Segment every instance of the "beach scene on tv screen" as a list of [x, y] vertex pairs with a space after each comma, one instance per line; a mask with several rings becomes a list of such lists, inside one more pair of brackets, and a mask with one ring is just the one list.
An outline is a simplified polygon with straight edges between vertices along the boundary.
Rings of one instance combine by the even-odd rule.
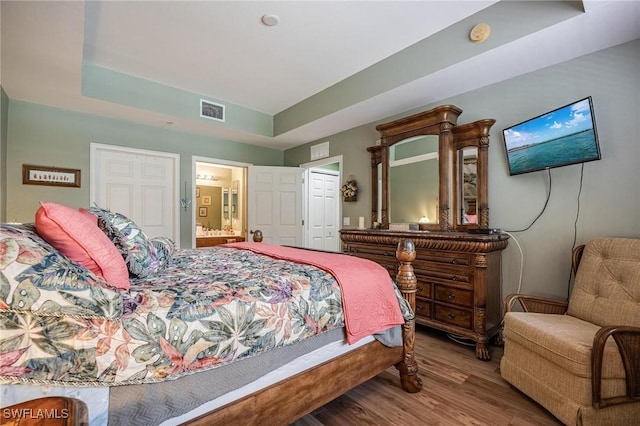
[[582, 100], [520, 124], [504, 130], [504, 135], [510, 172], [515, 174], [555, 167], [598, 159], [599, 155], [589, 98]]

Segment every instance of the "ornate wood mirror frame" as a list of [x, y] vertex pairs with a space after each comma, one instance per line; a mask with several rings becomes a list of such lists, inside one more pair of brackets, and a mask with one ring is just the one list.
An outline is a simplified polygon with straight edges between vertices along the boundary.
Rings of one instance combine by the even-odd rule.
[[[489, 227], [488, 186], [488, 161], [489, 131], [496, 120], [490, 119], [485, 119], [462, 125], [456, 126], [452, 129], [454, 144], [454, 156], [453, 187], [456, 191], [454, 199], [454, 223], [456, 229], [461, 230], [476, 228], [481, 228], [485, 229]], [[464, 151], [469, 149], [475, 152], [475, 162], [476, 174], [473, 184], [475, 197], [472, 196], [474, 207], [470, 207], [477, 217], [474, 221], [466, 221], [469, 205], [465, 205], [465, 179], [464, 175], [465, 159]]]
[[[438, 135], [438, 173], [439, 177], [438, 224], [420, 224], [420, 229], [435, 230], [464, 230], [474, 228], [488, 228], [488, 195], [487, 184], [489, 131], [495, 120], [489, 119], [463, 125], [457, 127], [457, 120], [462, 110], [452, 105], [443, 105], [426, 111], [376, 126], [376, 130], [380, 133], [380, 144], [367, 149], [371, 157], [371, 181], [372, 185], [371, 208], [371, 223], [379, 223], [381, 229], [389, 229], [389, 155], [390, 147], [397, 143], [419, 136], [430, 135]], [[464, 152], [476, 147], [477, 156], [476, 163], [477, 177], [474, 183], [476, 194], [475, 204], [477, 211], [476, 220], [472, 222], [466, 221], [463, 179]], [[379, 204], [378, 195], [379, 191], [378, 184], [379, 178], [378, 165], [381, 165], [381, 199]]]

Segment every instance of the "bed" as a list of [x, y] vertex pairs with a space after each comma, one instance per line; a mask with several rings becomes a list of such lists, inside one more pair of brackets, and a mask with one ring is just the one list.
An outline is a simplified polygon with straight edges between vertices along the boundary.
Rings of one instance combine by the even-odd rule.
[[255, 243], [236, 243], [205, 249], [177, 249], [168, 238], [150, 239], [127, 217], [95, 207], [86, 212], [43, 202], [34, 224], [16, 225], [3, 224], [0, 233], [0, 361], [0, 382], [4, 405], [58, 393], [86, 403], [91, 424], [118, 424], [133, 419], [142, 424], [221, 424], [236, 421], [246, 424], [287, 424], [321, 406], [393, 365], [400, 371], [400, 385], [410, 393], [422, 388], [413, 354], [415, 280], [410, 263], [414, 254], [411, 242], [404, 242], [397, 252], [401, 263], [395, 287], [385, 269], [375, 263], [351, 256]]

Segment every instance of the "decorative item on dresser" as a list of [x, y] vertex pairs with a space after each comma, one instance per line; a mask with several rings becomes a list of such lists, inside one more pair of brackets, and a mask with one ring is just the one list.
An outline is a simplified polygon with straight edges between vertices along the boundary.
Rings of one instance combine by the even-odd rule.
[[413, 263], [418, 282], [416, 296], [416, 322], [474, 341], [476, 345], [476, 357], [489, 360], [488, 341], [499, 333], [501, 318], [501, 252], [507, 245], [508, 235], [489, 228], [488, 183], [488, 162], [489, 130], [496, 120], [486, 119], [460, 125], [456, 123], [463, 110], [451, 105], [442, 105], [432, 109], [376, 126], [381, 136], [380, 143], [366, 149], [370, 153], [372, 182], [371, 217], [372, 229], [345, 229], [340, 232], [344, 252], [373, 260], [384, 265], [393, 277], [398, 267], [394, 250], [399, 241], [406, 238], [414, 240], [417, 257]]

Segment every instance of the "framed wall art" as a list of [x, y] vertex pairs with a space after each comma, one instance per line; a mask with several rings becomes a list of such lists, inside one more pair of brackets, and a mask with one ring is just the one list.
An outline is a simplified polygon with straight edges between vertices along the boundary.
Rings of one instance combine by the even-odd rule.
[[81, 171], [77, 169], [61, 168], [57, 167], [23, 164], [22, 171], [23, 184], [34, 185], [40, 185], [66, 187], [74, 187], [79, 188], [81, 185]]

